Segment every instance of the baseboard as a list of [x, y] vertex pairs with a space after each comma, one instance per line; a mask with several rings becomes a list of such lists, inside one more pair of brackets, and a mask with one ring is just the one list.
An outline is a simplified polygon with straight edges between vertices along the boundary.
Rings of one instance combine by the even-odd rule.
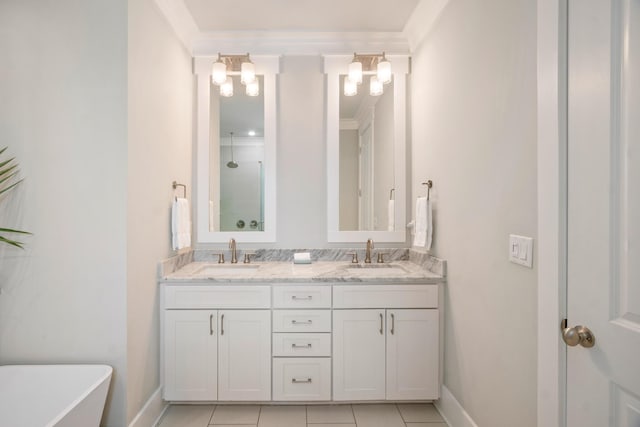
[[450, 427], [478, 427], [478, 426], [469, 415], [451, 392], [443, 385], [441, 391], [442, 391], [440, 400], [435, 402], [435, 406]]
[[161, 393], [162, 389], [160, 386], [150, 397], [136, 416], [129, 425], [129, 427], [152, 427], [156, 426], [162, 416], [168, 407], [168, 406], [162, 399]]

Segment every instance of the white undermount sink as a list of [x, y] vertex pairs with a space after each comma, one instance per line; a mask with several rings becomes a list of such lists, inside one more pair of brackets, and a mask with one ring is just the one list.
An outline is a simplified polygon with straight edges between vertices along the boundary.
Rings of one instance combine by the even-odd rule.
[[257, 271], [260, 267], [259, 265], [251, 264], [209, 264], [203, 266], [196, 270], [193, 274], [198, 276], [221, 275], [233, 275], [238, 274], [238, 275], [251, 273]]

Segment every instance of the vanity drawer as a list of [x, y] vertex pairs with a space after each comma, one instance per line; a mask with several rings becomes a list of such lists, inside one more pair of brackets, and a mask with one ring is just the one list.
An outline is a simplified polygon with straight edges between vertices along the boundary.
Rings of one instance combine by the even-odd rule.
[[273, 332], [331, 332], [331, 314], [330, 310], [273, 310]]
[[333, 308], [438, 308], [438, 285], [335, 285], [333, 291]]
[[331, 308], [331, 285], [321, 286], [309, 286], [295, 285], [293, 286], [274, 286], [273, 291], [273, 308]]
[[330, 358], [273, 358], [273, 391], [272, 398], [276, 401], [303, 401], [330, 400], [331, 396], [331, 381]]
[[325, 356], [327, 357], [331, 355], [331, 333], [273, 333], [273, 356], [290, 357], [314, 357]]
[[187, 308], [200, 309], [233, 308], [270, 308], [270, 286], [247, 286], [243, 285], [235, 286], [197, 286], [182, 285], [178, 286], [165, 286], [165, 309], [183, 309]]

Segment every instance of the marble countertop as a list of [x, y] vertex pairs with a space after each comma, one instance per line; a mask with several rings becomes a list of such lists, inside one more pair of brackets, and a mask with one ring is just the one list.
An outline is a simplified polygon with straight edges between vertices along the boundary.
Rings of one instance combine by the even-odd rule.
[[320, 261], [309, 264], [294, 264], [290, 262], [275, 262], [253, 262], [249, 264], [220, 264], [208, 262], [191, 262], [176, 271], [161, 277], [160, 282], [173, 284], [177, 283], [192, 284], [221, 282], [222, 283], [334, 283], [347, 282], [351, 283], [366, 282], [407, 284], [408, 283], [438, 283], [443, 281], [443, 277], [426, 269], [419, 265], [410, 261], [395, 261], [383, 264], [353, 264], [342, 261]]

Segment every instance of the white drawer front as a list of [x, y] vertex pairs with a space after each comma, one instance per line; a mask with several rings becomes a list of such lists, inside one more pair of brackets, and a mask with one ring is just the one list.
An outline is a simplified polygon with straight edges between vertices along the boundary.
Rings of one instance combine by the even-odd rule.
[[177, 285], [177, 286], [165, 286], [165, 308], [170, 309], [177, 309], [192, 308], [196, 309], [233, 308], [270, 308], [270, 286], [232, 285], [234, 286], [201, 286]]
[[330, 400], [331, 396], [331, 383], [330, 358], [273, 358], [273, 392], [272, 396], [274, 401], [300, 401], [323, 400]]
[[273, 333], [273, 356], [296, 357], [308, 357], [331, 356], [331, 333]]
[[438, 285], [335, 285], [333, 291], [333, 308], [438, 308]]
[[273, 332], [331, 332], [331, 319], [330, 310], [275, 310], [273, 313]]
[[274, 286], [273, 291], [273, 308], [331, 308], [331, 285], [319, 286], [313, 286], [295, 285], [293, 286]]

